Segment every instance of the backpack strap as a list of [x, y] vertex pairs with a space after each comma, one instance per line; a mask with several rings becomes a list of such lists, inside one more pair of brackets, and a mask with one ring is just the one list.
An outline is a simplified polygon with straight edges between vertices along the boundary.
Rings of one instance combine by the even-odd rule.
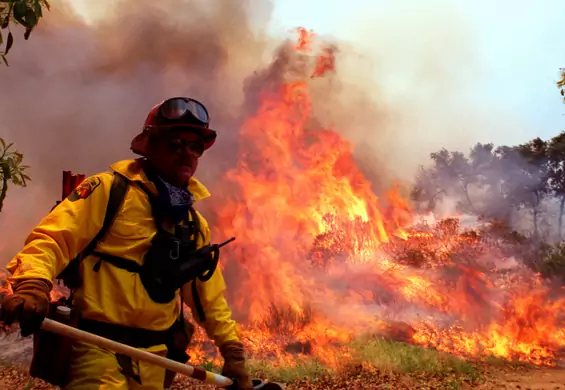
[[193, 300], [198, 317], [198, 318], [201, 322], [205, 322], [206, 321], [206, 317], [204, 309], [202, 305], [200, 297], [197, 289], [196, 280], [191, 281], [191, 292], [193, 296]]
[[201, 239], [204, 244], [205, 238], [205, 237], [200, 225], [200, 221], [196, 211], [192, 205], [191, 205], [189, 209], [189, 212], [191, 216], [192, 220], [192, 224], [193, 230], [192, 234], [194, 235], [194, 240], [197, 240], [197, 236], [198, 234], [201, 238]]
[[[114, 178], [111, 189], [105, 217], [103, 225], [99, 232], [84, 250], [70, 262], [66, 269], [61, 273], [58, 279], [63, 279], [66, 286], [72, 289], [80, 286], [80, 279], [78, 276], [78, 267], [84, 258], [91, 254], [100, 255], [100, 260], [94, 265], [94, 270], [99, 271], [102, 261], [106, 261], [114, 266], [128, 271], [134, 273], [139, 273], [142, 267], [134, 261], [96, 252], [94, 250], [97, 244], [106, 234], [122, 204], [129, 184], [129, 180], [118, 173], [114, 171]], [[198, 318], [203, 322], [207, 319], [196, 286], [196, 281], [192, 281], [191, 286], [191, 290]], [[157, 228], [158, 229], [162, 228], [163, 218], [155, 212], [156, 208], [156, 199], [146, 187], [142, 183], [137, 183], [139, 186], [147, 195], [151, 204]], [[204, 240], [204, 236], [200, 227], [199, 218], [192, 206], [189, 210], [194, 226], [193, 233], [195, 241], [198, 233]], [[180, 293], [181, 305], [179, 315], [180, 319], [184, 319], [184, 298], [182, 293]], [[75, 274], [77, 275], [75, 279], [71, 279]], [[78, 283], [72, 283], [76, 278]], [[76, 269], [75, 273], [71, 272]]]
[[115, 171], [110, 191], [109, 198], [102, 227], [93, 239], [75, 258], [71, 260], [66, 268], [58, 275], [57, 279], [61, 279], [66, 286], [71, 289], [79, 287], [81, 283], [78, 273], [80, 263], [93, 252], [97, 245], [106, 235], [124, 201], [129, 184], [129, 180]]

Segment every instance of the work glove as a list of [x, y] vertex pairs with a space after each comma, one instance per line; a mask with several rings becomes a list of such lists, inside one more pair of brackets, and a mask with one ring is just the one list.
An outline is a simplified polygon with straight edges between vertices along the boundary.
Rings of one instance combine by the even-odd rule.
[[238, 390], [249, 390], [253, 388], [250, 376], [246, 368], [246, 362], [244, 354], [244, 347], [242, 343], [234, 341], [228, 341], [219, 348], [221, 354], [224, 360], [224, 364], [222, 372], [222, 375], [234, 380], [234, 385], [229, 389]]
[[40, 330], [41, 324], [48, 314], [50, 303], [50, 286], [46, 281], [38, 279], [29, 279], [18, 282], [15, 287], [12, 295], [7, 296], [3, 299], [0, 311], [0, 321], [6, 325], [10, 325], [15, 322], [19, 322], [22, 337], [27, 337]]

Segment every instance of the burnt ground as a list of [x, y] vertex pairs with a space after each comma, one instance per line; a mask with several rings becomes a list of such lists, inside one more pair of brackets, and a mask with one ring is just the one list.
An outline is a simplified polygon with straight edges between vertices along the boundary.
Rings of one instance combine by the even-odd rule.
[[546, 368], [538, 369], [534, 369], [530, 368], [521, 372], [505, 372], [499, 373], [493, 377], [493, 379], [485, 384], [484, 387], [476, 387], [480, 389], [525, 389], [561, 390], [565, 389], [565, 368], [550, 369]]
[[[306, 380], [300, 380], [286, 385], [287, 390], [307, 390], [346, 389], [350, 390], [389, 389], [462, 389], [510, 389], [533, 390], [565, 390], [565, 368], [537, 368], [522, 366], [497, 366], [483, 366], [481, 374], [473, 377], [456, 376], [439, 378], [432, 375], [412, 375], [372, 370], [364, 370], [344, 376], [316, 380], [311, 382]], [[26, 367], [18, 364], [0, 369], [0, 390], [51, 390], [56, 388], [28, 376], [26, 372]], [[173, 387], [174, 390], [190, 389], [207, 390], [217, 389], [215, 387], [196, 383], [189, 380], [178, 378]]]
[[[337, 375], [332, 377], [323, 377], [313, 380], [298, 379], [286, 384], [287, 390], [297, 390], [356, 389], [360, 390], [379, 389], [480, 389], [565, 390], [565, 360], [556, 368], [543, 368], [491, 359], [483, 362], [469, 362], [470, 370], [446, 372], [423, 372], [403, 373], [393, 370], [386, 370], [372, 366], [354, 365], [347, 367], [346, 374]], [[32, 350], [32, 342], [30, 338], [22, 340], [16, 333], [0, 336], [0, 390], [52, 390], [57, 388], [30, 377], [27, 373]], [[179, 375], [173, 387], [174, 390], [190, 389], [209, 390], [218, 388], [201, 384], [185, 378]], [[264, 377], [269, 375], [256, 372], [256, 377]]]

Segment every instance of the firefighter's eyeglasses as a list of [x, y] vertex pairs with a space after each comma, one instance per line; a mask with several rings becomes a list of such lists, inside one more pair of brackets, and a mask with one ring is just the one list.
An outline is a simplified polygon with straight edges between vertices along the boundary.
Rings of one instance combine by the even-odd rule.
[[172, 153], [179, 154], [187, 150], [189, 154], [196, 158], [198, 158], [202, 156], [204, 152], [204, 145], [202, 142], [194, 141], [187, 141], [180, 138], [175, 137], [166, 140], [166, 145], [168, 150]]

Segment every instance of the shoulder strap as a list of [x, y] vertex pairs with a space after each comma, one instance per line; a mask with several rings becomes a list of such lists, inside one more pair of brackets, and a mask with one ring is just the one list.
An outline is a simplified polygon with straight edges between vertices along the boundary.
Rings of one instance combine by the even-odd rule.
[[204, 234], [201, 228], [200, 221], [197, 213], [193, 206], [191, 205], [189, 209], [189, 212], [191, 216], [194, 226], [194, 230], [193, 235], [194, 233], [194, 239], [197, 240], [197, 235], [200, 235], [201, 239], [204, 244], [205, 238]]
[[84, 250], [80, 253], [80, 257], [84, 258], [91, 254], [99, 242], [105, 237], [117, 214], [124, 200], [129, 182], [124, 176], [114, 171], [114, 177], [110, 191], [108, 203], [106, 208], [106, 212], [103, 224], [99, 232]]
[[67, 270], [77, 269], [81, 262], [85, 258], [93, 252], [99, 242], [104, 238], [113, 222], [125, 198], [127, 190], [130, 181], [122, 175], [114, 171], [114, 176], [111, 187], [105, 216], [102, 227], [93, 239], [69, 264], [58, 277], [58, 279], [63, 279], [64, 283], [70, 288], [72, 288], [70, 284], [75, 284], [64, 279], [73, 276], [67, 274]]

